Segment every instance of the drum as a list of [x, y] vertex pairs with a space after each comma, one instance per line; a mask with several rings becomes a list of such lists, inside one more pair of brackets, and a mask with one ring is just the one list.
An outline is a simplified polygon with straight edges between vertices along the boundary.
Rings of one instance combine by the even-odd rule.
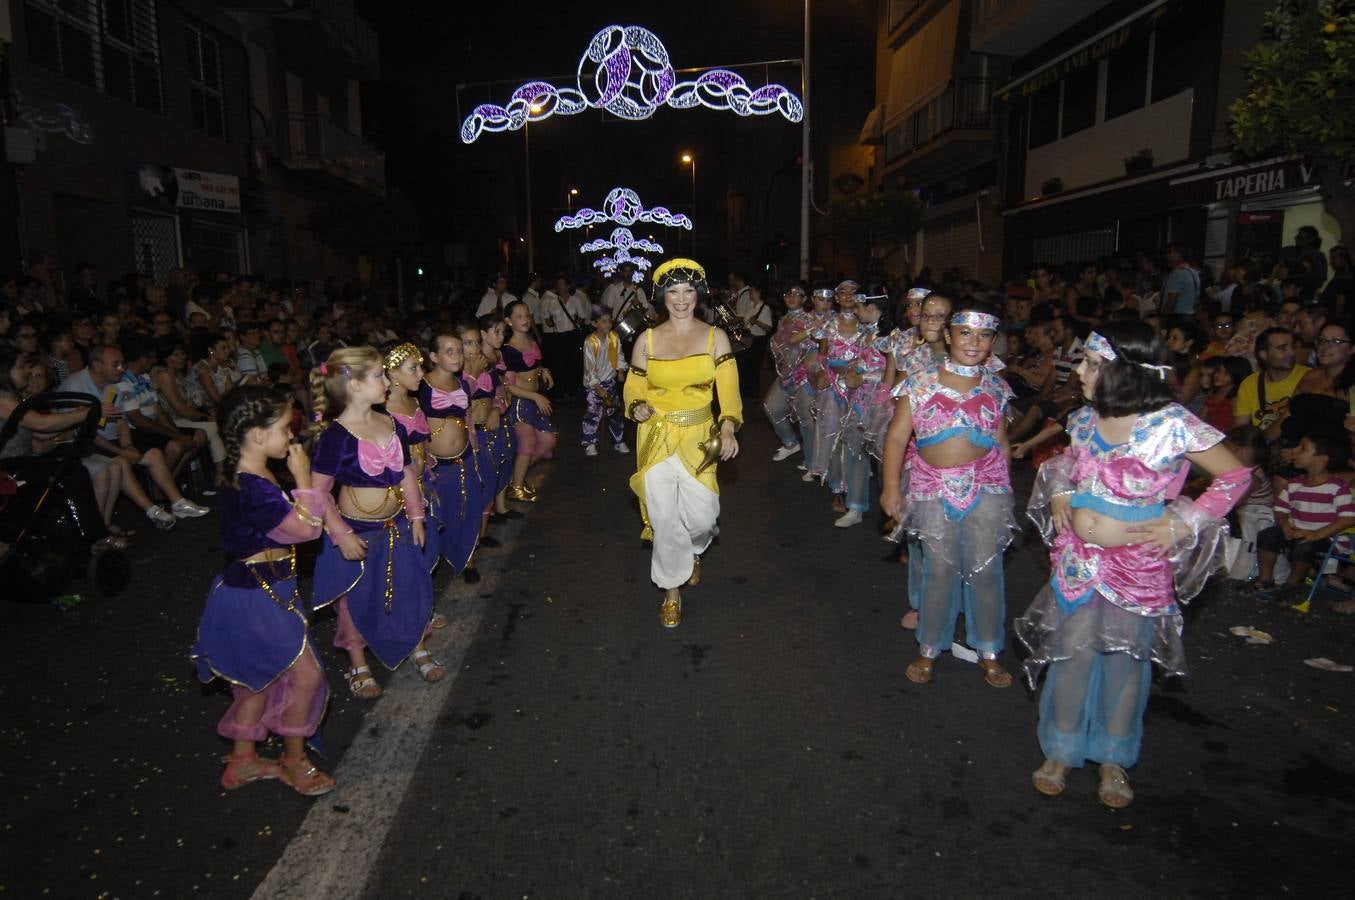
[[633, 341], [637, 335], [655, 324], [655, 318], [647, 309], [639, 305], [632, 305], [621, 318], [614, 322], [614, 329], [620, 339], [625, 342]]

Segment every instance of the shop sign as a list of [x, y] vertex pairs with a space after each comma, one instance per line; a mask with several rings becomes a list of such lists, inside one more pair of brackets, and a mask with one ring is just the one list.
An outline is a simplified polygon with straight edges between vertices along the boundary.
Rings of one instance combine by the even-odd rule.
[[237, 214], [241, 212], [239, 179], [237, 176], [183, 168], [143, 163], [138, 166], [135, 189], [140, 201], [184, 209]]
[[1203, 173], [1173, 180], [1170, 185], [1177, 205], [1199, 205], [1244, 200], [1266, 195], [1303, 189], [1315, 183], [1316, 168], [1311, 161], [1298, 158], [1269, 160], [1249, 166], [1237, 166], [1212, 173]]

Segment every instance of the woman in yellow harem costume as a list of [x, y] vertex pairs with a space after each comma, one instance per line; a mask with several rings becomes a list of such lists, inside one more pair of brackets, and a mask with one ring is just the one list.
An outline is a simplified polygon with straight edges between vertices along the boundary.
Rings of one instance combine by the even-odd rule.
[[690, 259], [672, 259], [656, 268], [653, 279], [667, 318], [637, 338], [624, 392], [627, 416], [638, 422], [637, 470], [629, 484], [638, 497], [645, 526], [641, 537], [652, 541], [651, 579], [666, 592], [660, 613], [661, 624], [676, 628], [681, 618], [680, 586], [699, 580], [699, 556], [718, 532], [719, 496], [714, 465], [698, 472], [705, 454], [701, 445], [711, 437], [713, 419], [712, 400], [718, 391], [719, 406], [720, 460], [730, 460], [739, 453], [735, 433], [743, 421], [737, 369], [728, 337], [722, 330], [706, 324], [694, 316], [698, 303], [708, 293], [704, 268]]

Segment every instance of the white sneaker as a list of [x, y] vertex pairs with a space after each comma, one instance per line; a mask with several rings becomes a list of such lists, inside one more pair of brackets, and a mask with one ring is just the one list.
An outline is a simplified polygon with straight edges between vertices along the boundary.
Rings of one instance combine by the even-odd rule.
[[795, 467], [800, 471], [807, 471], [807, 464], [803, 461]]
[[174, 503], [170, 506], [170, 510], [176, 518], [197, 518], [207, 515], [210, 510], [209, 508], [194, 503], [186, 498], [182, 498]]
[[158, 505], [152, 505], [145, 512], [146, 516], [159, 528], [164, 529], [168, 529], [173, 527], [177, 521], [176, 517], [168, 512], [162, 507]]
[[595, 457], [599, 454], [595, 445], [587, 445], [584, 450], [585, 456], [590, 457]]
[[773, 455], [772, 460], [778, 462], [782, 461], [800, 451], [801, 447], [798, 442], [790, 446], [783, 446], [777, 449]]
[[849, 510], [834, 522], [836, 527], [843, 528], [851, 527], [860, 524], [863, 519], [863, 514], [858, 511]]
[[615, 445], [614, 449], [616, 453], [624, 455], [631, 452], [629, 447], [624, 441]]
[[807, 470], [804, 475], [800, 477], [803, 482], [812, 482], [816, 480], [816, 476], [812, 473]]

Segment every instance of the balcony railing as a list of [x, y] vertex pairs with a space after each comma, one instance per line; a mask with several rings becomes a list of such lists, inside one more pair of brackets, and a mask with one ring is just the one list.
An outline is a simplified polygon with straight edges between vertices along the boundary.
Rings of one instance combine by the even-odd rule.
[[885, 137], [886, 161], [891, 161], [907, 155], [953, 130], [968, 129], [986, 129], [992, 127], [993, 109], [993, 82], [988, 79], [956, 79], [951, 82], [942, 94], [887, 131]]
[[384, 193], [386, 183], [384, 153], [361, 138], [337, 125], [327, 116], [315, 113], [294, 113], [289, 115], [288, 165], [292, 168], [323, 171], [362, 187]]
[[324, 28], [355, 58], [374, 72], [379, 71], [379, 47], [377, 35], [358, 14], [352, 0], [298, 0], [298, 6], [313, 9]]

